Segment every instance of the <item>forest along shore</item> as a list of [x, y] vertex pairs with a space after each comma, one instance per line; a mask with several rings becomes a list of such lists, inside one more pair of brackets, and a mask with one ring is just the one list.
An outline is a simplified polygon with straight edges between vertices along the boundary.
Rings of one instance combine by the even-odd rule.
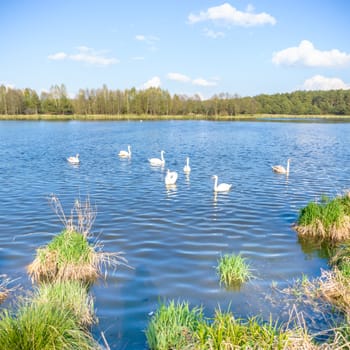
[[80, 115], [76, 114], [68, 115], [61, 114], [57, 115], [45, 114], [20, 114], [18, 115], [0, 115], [0, 120], [16, 120], [21, 121], [28, 120], [37, 121], [41, 120], [48, 121], [68, 121], [72, 120], [87, 121], [128, 121], [133, 120], [137, 121], [158, 120], [208, 120], [223, 121], [246, 120], [313, 120], [317, 119], [328, 120], [341, 120], [343, 121], [350, 120], [350, 115], [298, 115], [276, 114], [257, 114], [227, 115], [207, 116], [209, 115], [141, 115], [131, 114], [109, 115], [101, 114], [103, 115]]

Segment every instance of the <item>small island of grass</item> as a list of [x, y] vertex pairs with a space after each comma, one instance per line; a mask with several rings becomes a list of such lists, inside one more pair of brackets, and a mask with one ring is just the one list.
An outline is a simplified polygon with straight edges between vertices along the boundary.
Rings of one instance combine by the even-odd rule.
[[294, 227], [300, 237], [316, 239], [320, 241], [339, 242], [350, 239], [350, 192], [348, 192], [343, 195], [336, 197], [332, 200], [325, 196], [322, 197], [320, 202], [310, 202], [305, 208], [301, 209], [298, 220], [297, 225]]
[[224, 284], [227, 287], [231, 287], [238, 286], [252, 278], [252, 273], [250, 267], [245, 258], [241, 256], [241, 254], [236, 255], [232, 254], [226, 254], [221, 256], [218, 262], [217, 271], [220, 277], [220, 283]]

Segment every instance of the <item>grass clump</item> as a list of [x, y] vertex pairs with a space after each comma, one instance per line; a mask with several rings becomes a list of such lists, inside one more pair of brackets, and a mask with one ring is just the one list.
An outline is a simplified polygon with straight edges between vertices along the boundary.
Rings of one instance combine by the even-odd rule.
[[99, 347], [90, 334], [76, 322], [76, 318], [70, 310], [48, 303], [26, 302], [12, 315], [7, 309], [0, 312], [0, 348], [3, 350], [12, 350], [16, 349], [27, 350], [86, 350], [99, 349]]
[[59, 282], [61, 281], [50, 284], [40, 284], [32, 301], [37, 304], [45, 304], [50, 303], [51, 307], [61, 308], [67, 310], [74, 318], [77, 324], [86, 327], [90, 326], [95, 321], [93, 307], [93, 300], [88, 291], [85, 285], [77, 281], [71, 281]]
[[311, 202], [304, 208], [300, 210], [297, 224], [295, 228], [299, 236], [313, 238], [335, 242], [343, 241], [350, 238], [350, 191], [343, 196], [339, 196], [331, 200], [327, 197], [323, 196], [320, 202]]
[[[297, 344], [304, 343], [303, 338], [296, 332], [289, 330], [284, 330], [277, 323], [272, 321], [264, 322], [257, 317], [253, 317], [246, 320], [240, 319], [236, 319], [231, 312], [223, 312], [220, 310], [216, 310], [215, 316], [212, 322], [202, 323], [198, 333], [199, 339], [196, 349], [215, 349], [219, 350], [230, 349], [288, 349]], [[295, 349], [299, 348], [296, 345]]]
[[66, 228], [44, 247], [37, 249], [37, 253], [35, 259], [28, 267], [28, 272], [33, 282], [42, 282], [44, 283], [58, 281], [76, 280], [89, 284], [93, 283], [97, 278], [102, 276], [102, 270], [107, 266], [111, 266], [115, 267], [122, 263], [126, 263], [126, 259], [122, 257], [122, 253], [110, 253], [102, 251], [102, 247], [98, 242], [93, 244], [89, 242], [91, 228], [97, 212], [91, 206], [88, 200], [83, 204], [77, 200], [69, 218], [67, 218], [57, 197], [52, 196], [51, 203], [58, 216]]
[[194, 344], [194, 335], [200, 323], [203, 319], [202, 310], [201, 308], [196, 308], [190, 309], [188, 302], [177, 302], [171, 301], [167, 306], [163, 302], [150, 321], [147, 329], [146, 330], [146, 337], [148, 345], [151, 350], [186, 349], [191, 349]]
[[75, 280], [79, 280], [85, 282], [90, 282], [96, 280], [98, 276], [98, 269], [96, 265], [93, 246], [90, 245], [85, 237], [79, 233], [74, 231], [64, 230], [58, 235], [45, 247], [37, 249], [37, 254], [35, 260], [28, 267], [28, 272], [33, 281], [44, 282]]
[[161, 304], [159, 308], [149, 323], [146, 333], [148, 345], [151, 350], [189, 349], [194, 350], [209, 350], [254, 349], [312, 349], [314, 348], [310, 338], [301, 327], [295, 327], [289, 330], [284, 328], [271, 320], [264, 322], [256, 317], [245, 320], [235, 318], [232, 313], [228, 312], [223, 313], [220, 309], [216, 310], [214, 319], [204, 318], [201, 308], [197, 308], [189, 309], [188, 303], [175, 303], [171, 301], [168, 306]]
[[217, 271], [220, 277], [220, 283], [224, 283], [227, 287], [231, 287], [238, 286], [247, 281], [253, 277], [250, 267], [245, 258], [241, 256], [241, 254], [236, 255], [232, 254], [226, 254], [221, 256], [218, 262]]

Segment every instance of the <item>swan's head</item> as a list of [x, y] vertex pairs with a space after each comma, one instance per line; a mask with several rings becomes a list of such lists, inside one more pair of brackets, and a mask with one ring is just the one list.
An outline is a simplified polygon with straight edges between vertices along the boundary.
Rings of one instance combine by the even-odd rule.
[[219, 177], [217, 175], [213, 175], [212, 178], [213, 179], [217, 179]]
[[79, 156], [79, 154], [76, 154], [76, 158], [80, 157]]
[[166, 152], [162, 150], [161, 153], [162, 155]]

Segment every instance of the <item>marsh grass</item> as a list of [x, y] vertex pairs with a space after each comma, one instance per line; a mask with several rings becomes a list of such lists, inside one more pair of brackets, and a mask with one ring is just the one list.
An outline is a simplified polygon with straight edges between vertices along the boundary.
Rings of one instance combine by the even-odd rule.
[[145, 332], [148, 345], [151, 350], [186, 349], [193, 349], [195, 338], [194, 340], [194, 335], [200, 323], [203, 319], [202, 308], [197, 307], [190, 309], [188, 302], [178, 302], [170, 301], [168, 305], [161, 303], [158, 309], [152, 317]]
[[241, 256], [241, 254], [236, 255], [232, 254], [226, 254], [221, 256], [218, 262], [217, 271], [220, 278], [220, 283], [222, 283], [227, 287], [232, 287], [239, 286], [243, 283], [249, 280], [253, 277], [252, 272], [248, 263], [247, 263], [245, 258]]
[[56, 282], [52, 284], [40, 284], [35, 293], [32, 299], [32, 302], [38, 304], [45, 304], [50, 303], [51, 307], [62, 308], [68, 311], [79, 325], [86, 327], [92, 325], [95, 321], [93, 305], [93, 299], [89, 294], [85, 284], [75, 281], [67, 281], [63, 282]]
[[344, 276], [340, 270], [336, 267], [331, 270], [321, 270], [321, 274], [320, 277], [310, 280], [307, 279], [303, 280], [297, 280], [293, 286], [284, 289], [283, 292], [287, 294], [292, 295], [300, 302], [313, 306], [315, 312], [318, 310], [325, 310], [330, 309], [337, 310], [344, 314], [349, 320], [350, 314], [350, 281], [348, 277]]
[[337, 267], [343, 276], [349, 279], [350, 279], [350, 241], [347, 241], [343, 243], [338, 245], [333, 255], [330, 260], [331, 265]]
[[55, 304], [39, 302], [26, 302], [18, 307], [17, 311], [11, 313], [7, 310], [0, 311], [0, 349], [5, 350], [12, 350], [16, 349], [27, 350], [50, 350], [54, 349], [59, 350], [67, 349], [76, 350], [95, 350], [100, 348], [89, 333], [76, 322], [76, 317], [72, 312], [72, 310], [68, 310]]
[[322, 197], [320, 202], [311, 202], [304, 208], [300, 210], [297, 224], [295, 228], [299, 236], [304, 237], [316, 238], [320, 240], [324, 240], [332, 242], [338, 242], [346, 240], [350, 238], [350, 196], [348, 192], [345, 195], [336, 197], [332, 200], [325, 196]]
[[58, 281], [77, 280], [89, 284], [93, 283], [99, 277], [106, 276], [108, 267], [116, 268], [120, 264], [128, 265], [126, 260], [121, 252], [103, 252], [103, 246], [100, 242], [90, 243], [91, 237], [91, 228], [96, 216], [96, 209], [91, 206], [89, 199], [83, 204], [77, 199], [69, 217], [65, 215], [60, 202], [56, 196], [51, 196], [51, 204], [59, 218], [65, 224], [65, 229], [55, 237], [44, 247], [37, 249], [35, 260], [26, 268], [33, 282], [43, 283]]
[[312, 343], [309, 337], [305, 335], [305, 331], [295, 330], [286, 330], [276, 322], [271, 321], [264, 322], [256, 316], [245, 320], [235, 318], [231, 312], [223, 312], [220, 310], [216, 310], [215, 316], [212, 322], [201, 323], [198, 333], [199, 339], [197, 349], [215, 349], [219, 350], [224, 349], [304, 349], [311, 348]]
[[266, 322], [256, 316], [248, 319], [238, 319], [230, 312], [223, 312], [219, 309], [215, 310], [215, 315], [213, 319], [203, 317], [203, 313], [201, 308], [197, 308], [189, 309], [188, 303], [174, 303], [172, 300], [167, 307], [163, 302], [149, 323], [146, 333], [147, 340], [150, 350], [157, 350], [181, 349], [202, 350], [261, 349], [316, 349], [310, 337], [305, 330], [305, 324], [300, 322], [301, 317], [298, 314], [298, 323], [293, 319], [286, 325], [280, 325], [270, 319]]

